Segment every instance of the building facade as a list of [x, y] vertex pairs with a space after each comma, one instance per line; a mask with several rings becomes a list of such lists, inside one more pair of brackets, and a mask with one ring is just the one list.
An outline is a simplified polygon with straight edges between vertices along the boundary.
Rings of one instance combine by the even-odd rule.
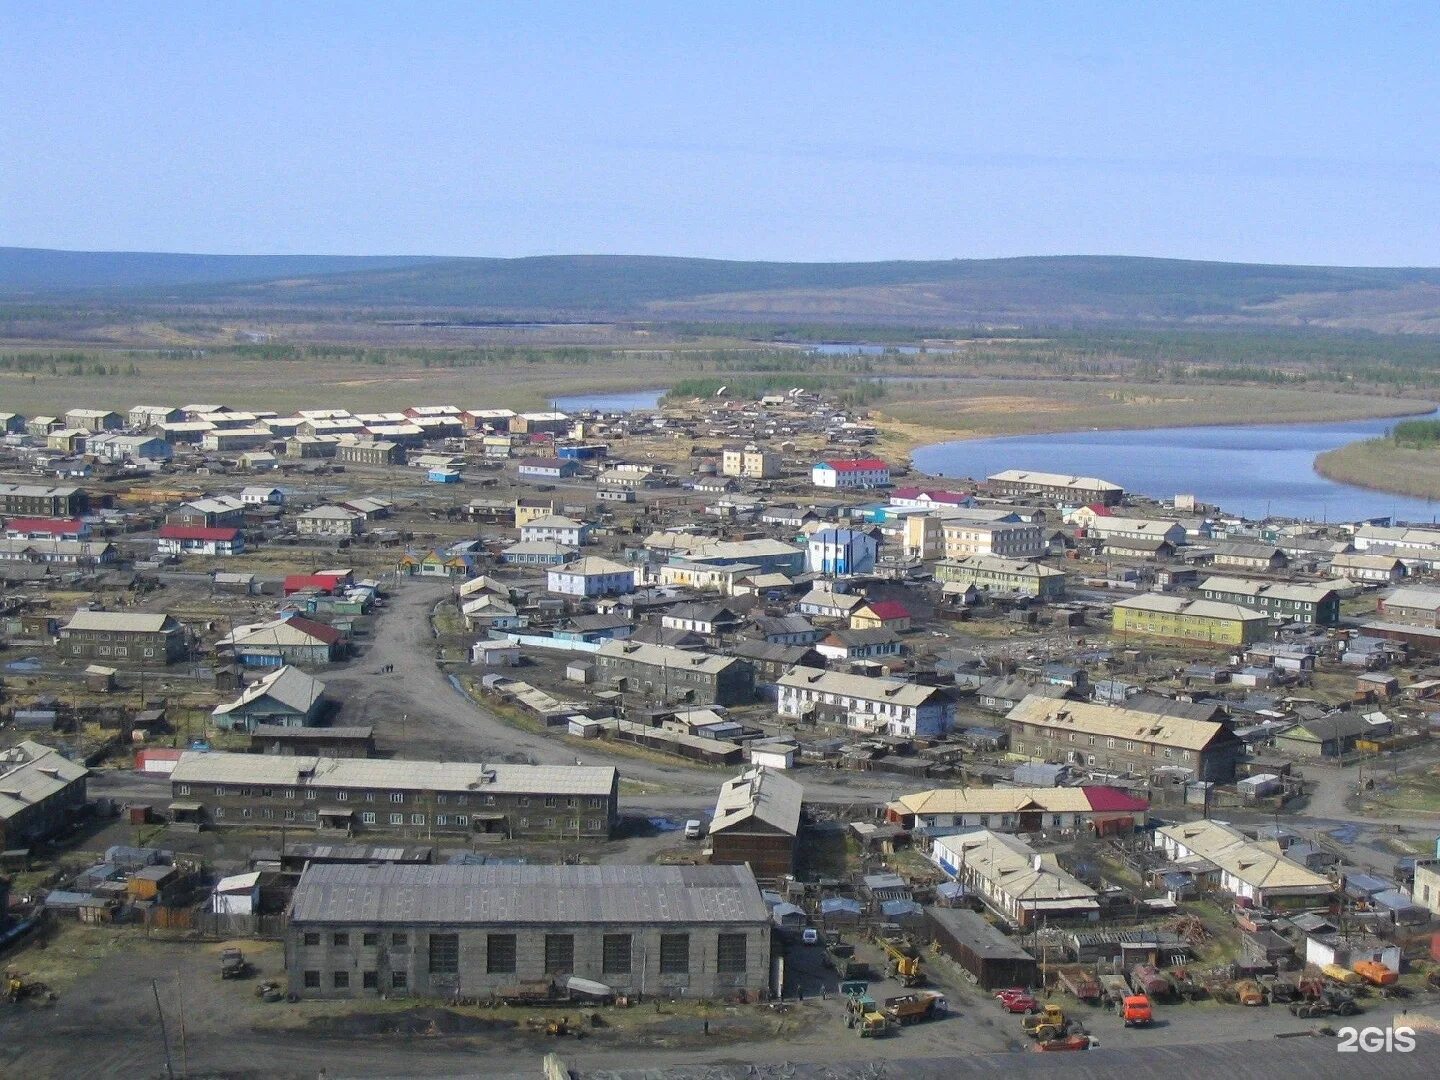
[[996, 494], [1011, 496], [1034, 496], [1066, 505], [1080, 505], [1097, 504], [1105, 506], [1119, 505], [1125, 493], [1121, 486], [1096, 478], [1015, 469], [1002, 471], [987, 478], [987, 483]]
[[518, 996], [518, 987], [552, 984], [563, 990], [569, 977], [600, 984], [610, 993], [698, 999], [763, 995], [770, 980], [770, 922], [753, 874], [743, 866], [626, 866], [320, 865], [304, 871], [291, 904], [285, 947], [289, 992], [308, 998], [418, 997], [439, 999]]
[[954, 726], [955, 703], [942, 689], [894, 679], [855, 675], [797, 666], [779, 679], [778, 713], [791, 719], [812, 716], [868, 732], [907, 736], [933, 737], [945, 734]]
[[1059, 600], [1065, 595], [1066, 574], [1062, 571], [1033, 562], [979, 555], [966, 558], [942, 561], [935, 566], [935, 577], [937, 581], [965, 586], [974, 585], [979, 591], [1031, 596], [1044, 600]]
[[187, 653], [186, 635], [182, 625], [170, 615], [77, 610], [67, 624], [60, 628], [57, 650], [61, 657], [68, 659], [143, 666], [161, 666], [181, 660]]
[[1263, 612], [1231, 603], [1223, 603], [1210, 600], [1190, 600], [1174, 595], [1146, 594], [1114, 604], [1111, 623], [1116, 634], [1133, 634], [1200, 644], [1226, 646], [1243, 646], [1272, 637], [1272, 628], [1268, 618]]
[[755, 692], [755, 672], [750, 663], [739, 658], [630, 641], [605, 642], [594, 655], [597, 681], [666, 701], [682, 701], [695, 704], [739, 705], [753, 702]]
[[618, 819], [618, 775], [613, 767], [551, 766], [185, 752], [172, 773], [172, 816], [207, 826], [303, 827], [351, 832], [383, 831], [411, 835], [450, 834], [608, 838]]
[[1210, 577], [1198, 586], [1198, 592], [1206, 599], [1257, 610], [1277, 621], [1325, 625], [1333, 625], [1338, 622], [1340, 614], [1340, 598], [1335, 589], [1325, 584], [1269, 582], [1226, 577]]
[[829, 489], [861, 489], [887, 486], [890, 482], [890, 467], [880, 459], [845, 459], [819, 462], [812, 467], [811, 478], [813, 486]]
[[1010, 559], [1039, 558], [1045, 551], [1042, 528], [1037, 524], [1024, 522], [986, 522], [963, 520], [953, 520], [942, 523], [942, 548], [946, 560], [961, 560], [974, 556], [1000, 557]]

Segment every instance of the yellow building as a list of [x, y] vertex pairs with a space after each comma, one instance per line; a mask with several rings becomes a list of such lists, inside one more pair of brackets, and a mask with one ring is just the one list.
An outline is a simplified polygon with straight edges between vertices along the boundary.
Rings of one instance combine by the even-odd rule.
[[778, 454], [760, 449], [752, 445], [743, 447], [725, 447], [722, 452], [722, 476], [753, 479], [767, 479], [781, 476], [781, 459]]
[[1229, 646], [1239, 646], [1270, 638], [1271, 630], [1267, 615], [1237, 605], [1203, 600], [1188, 600], [1175, 596], [1147, 594], [1114, 604], [1112, 620], [1113, 630], [1118, 634], [1136, 634], [1179, 641]]

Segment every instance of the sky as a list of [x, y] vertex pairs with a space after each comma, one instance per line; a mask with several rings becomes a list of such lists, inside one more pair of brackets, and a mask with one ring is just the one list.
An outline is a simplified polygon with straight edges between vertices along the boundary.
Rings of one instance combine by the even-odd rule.
[[1096, 254], [1346, 265], [1440, 265], [1440, 3], [1234, 3], [749, 3], [430, 3], [175, 3], [0, 0], [0, 245], [221, 253], [516, 255], [610, 253], [817, 261]]

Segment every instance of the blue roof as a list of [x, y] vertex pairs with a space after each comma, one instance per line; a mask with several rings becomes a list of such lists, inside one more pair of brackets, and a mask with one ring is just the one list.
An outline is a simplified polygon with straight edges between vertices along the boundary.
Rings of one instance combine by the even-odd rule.
[[843, 912], [859, 915], [862, 909], [862, 905], [858, 900], [842, 897], [833, 897], [821, 899], [820, 908], [822, 914], [831, 914]]

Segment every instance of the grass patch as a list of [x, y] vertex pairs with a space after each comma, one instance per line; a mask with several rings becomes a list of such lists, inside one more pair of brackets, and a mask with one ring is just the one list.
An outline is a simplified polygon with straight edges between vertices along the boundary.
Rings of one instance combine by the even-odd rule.
[[1316, 459], [1315, 470], [1328, 479], [1364, 488], [1425, 499], [1440, 499], [1440, 448], [1433, 443], [1422, 446], [1403, 445], [1387, 437], [1354, 443], [1320, 454]]

